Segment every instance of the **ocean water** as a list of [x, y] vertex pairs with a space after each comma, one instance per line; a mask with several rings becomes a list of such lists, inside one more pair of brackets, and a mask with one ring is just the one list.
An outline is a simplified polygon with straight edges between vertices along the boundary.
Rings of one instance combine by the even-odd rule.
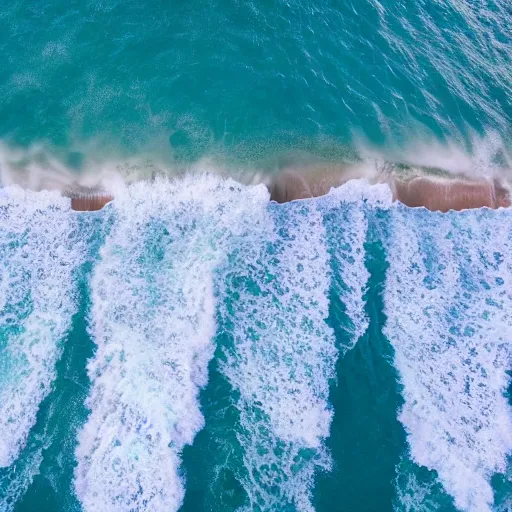
[[[185, 166], [222, 170], [243, 181], [271, 174], [284, 166], [307, 162], [347, 162], [385, 158], [458, 172], [488, 174], [512, 167], [512, 123], [511, 8], [509, 0], [434, 0], [286, 1], [282, 0], [230, 1], [43, 0], [3, 2], [0, 6], [0, 50], [3, 62], [0, 77], [0, 157], [2, 183], [20, 182], [36, 188], [47, 182], [53, 184], [78, 171], [96, 175], [116, 170], [124, 176], [148, 176], [156, 167], [171, 173]], [[42, 170], [53, 177], [42, 180]]]
[[0, 474], [1, 510], [93, 511], [230, 510], [328, 511], [335, 510], [507, 511], [512, 499], [512, 419], [510, 379], [512, 352], [512, 219], [509, 209], [437, 213], [393, 203], [389, 187], [354, 179], [321, 198], [278, 205], [269, 201], [268, 189], [207, 175], [131, 185], [100, 213], [74, 213], [61, 195], [5, 188], [1, 199], [2, 297], [1, 465]]
[[[283, 168], [299, 172], [355, 163], [369, 175], [392, 162], [485, 178], [509, 178], [512, 165], [512, 8], [508, 0], [417, 0], [184, 2], [40, 0], [0, 4], [0, 512], [435, 512], [510, 512], [512, 508], [512, 209], [433, 212], [396, 203], [388, 186], [363, 178], [350, 180], [322, 197], [277, 205], [265, 185]], [[105, 186], [116, 198], [98, 212], [75, 212], [62, 190], [74, 183]]]

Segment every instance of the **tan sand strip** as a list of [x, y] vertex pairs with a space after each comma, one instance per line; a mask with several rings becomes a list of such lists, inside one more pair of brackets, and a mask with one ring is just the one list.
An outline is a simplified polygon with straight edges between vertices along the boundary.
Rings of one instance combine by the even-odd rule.
[[[495, 208], [511, 206], [511, 197], [507, 188], [497, 180], [476, 180], [423, 176], [406, 179], [388, 176], [377, 181], [389, 183], [395, 199], [410, 207], [424, 207], [430, 210], [443, 212], [484, 207]], [[279, 203], [321, 196], [328, 193], [330, 189], [359, 176], [344, 171], [312, 172], [307, 173], [285, 170], [275, 177], [269, 185], [271, 199]], [[111, 194], [98, 190], [79, 187], [67, 191], [66, 195], [70, 196], [72, 209], [78, 211], [98, 211], [115, 198]]]
[[101, 209], [108, 203], [113, 200], [113, 196], [107, 195], [93, 195], [89, 196], [85, 196], [71, 197], [71, 206], [73, 210], [78, 211], [97, 211]]
[[[397, 176], [381, 175], [375, 181], [388, 183], [393, 192], [394, 199], [410, 207], [424, 207], [432, 211], [440, 211], [459, 210], [484, 207], [495, 208], [511, 206], [510, 194], [506, 187], [497, 180], [473, 180], [464, 178], [431, 176], [401, 177]], [[353, 170], [317, 170], [308, 172], [286, 170], [275, 176], [269, 187], [272, 200], [282, 203], [298, 199], [312, 198], [326, 194], [333, 187], [339, 186], [350, 179], [365, 176], [354, 176]]]
[[81, 186], [77, 184], [73, 184], [64, 191], [65, 195], [71, 198], [71, 206], [74, 211], [97, 211], [102, 209], [107, 204], [114, 199], [113, 195], [108, 193], [101, 189], [96, 187], [92, 188]]
[[446, 212], [450, 210], [460, 210], [484, 207], [495, 208], [510, 206], [510, 199], [506, 189], [497, 182], [485, 180], [476, 181], [440, 179], [425, 177], [417, 177], [409, 181], [394, 180], [393, 186], [395, 199], [410, 207], [419, 207], [423, 206], [429, 210]]

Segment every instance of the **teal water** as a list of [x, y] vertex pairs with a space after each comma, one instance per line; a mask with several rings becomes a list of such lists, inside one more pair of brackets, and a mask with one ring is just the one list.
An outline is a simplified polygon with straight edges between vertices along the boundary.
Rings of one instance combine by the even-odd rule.
[[485, 172], [496, 163], [510, 162], [512, 72], [510, 6], [506, 0], [490, 0], [474, 3], [463, 0], [431, 1], [365, 0], [361, 2], [309, 1], [208, 2], [74, 1], [44, 0], [40, 2], [8, 2], [0, 6], [0, 51], [4, 58], [0, 80], [0, 139], [4, 144], [4, 165], [32, 160], [54, 169], [92, 169], [100, 164], [114, 166], [135, 159], [140, 167], [149, 161], [169, 167], [207, 157], [237, 173], [255, 168], [268, 172], [281, 165], [306, 159], [351, 160], [375, 153], [428, 165]]
[[[320, 198], [278, 205], [270, 200], [266, 186], [252, 184], [285, 167], [363, 161], [372, 169], [383, 159], [485, 177], [511, 172], [512, 10], [507, 0], [311, 2], [142, 2], [42, 0], [0, 4], [0, 312], [0, 512], [159, 512], [163, 511], [314, 512], [506, 512], [512, 510], [512, 219], [510, 209], [435, 213], [393, 203], [389, 187], [354, 179]], [[95, 174], [115, 189], [115, 200], [99, 212], [77, 213], [59, 190], [77, 179], [93, 185]], [[172, 175], [187, 168], [195, 172], [170, 179], [156, 170]]]
[[510, 390], [511, 344], [512, 225], [509, 209], [438, 213], [393, 204], [389, 187], [353, 180], [318, 199], [279, 205], [270, 201], [265, 186], [247, 186], [204, 174], [173, 181], [137, 182], [98, 213], [74, 213], [59, 193], [25, 192], [18, 188], [5, 188], [1, 197], [2, 275], [2, 346], [0, 510], [5, 511], [46, 510], [50, 511], [271, 510], [287, 511], [376, 510], [505, 511], [511, 502], [512, 403]]

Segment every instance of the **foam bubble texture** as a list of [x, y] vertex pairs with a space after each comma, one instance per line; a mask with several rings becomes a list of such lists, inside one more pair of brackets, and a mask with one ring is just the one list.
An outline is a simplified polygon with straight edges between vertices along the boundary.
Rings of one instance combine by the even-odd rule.
[[290, 506], [299, 511], [313, 511], [310, 501], [315, 470], [320, 467], [327, 468], [330, 462], [323, 441], [329, 434], [332, 413], [328, 405], [329, 381], [334, 375], [337, 354], [333, 332], [324, 321], [328, 315], [328, 293], [330, 284], [329, 261], [322, 218], [313, 201], [271, 206], [259, 225], [254, 225], [250, 242], [240, 243], [223, 272], [219, 293], [224, 299], [220, 305], [220, 313], [229, 343], [225, 347], [225, 360], [220, 368], [236, 392], [241, 428], [237, 436], [244, 453], [244, 474], [239, 476], [248, 498], [248, 510], [287, 510]]
[[78, 463], [75, 474], [75, 489], [85, 511], [109, 510], [113, 512], [138, 511], [177, 511], [183, 500], [184, 486], [180, 473], [180, 454], [184, 446], [190, 443], [203, 424], [198, 398], [199, 389], [207, 383], [207, 368], [214, 351], [215, 311], [213, 288], [213, 271], [225, 255], [232, 236], [243, 234], [265, 209], [269, 195], [264, 187], [245, 188], [235, 182], [204, 176], [184, 179], [178, 183], [163, 181], [152, 184], [140, 182], [131, 186], [111, 204], [113, 224], [101, 253], [101, 260], [94, 270], [91, 286], [92, 297], [91, 334], [97, 346], [96, 355], [87, 366], [92, 385], [88, 403], [91, 413], [80, 435], [76, 454]]
[[435, 472], [431, 471], [424, 467], [420, 467], [408, 458], [406, 452], [400, 459], [396, 467], [396, 471], [395, 488], [396, 492], [393, 507], [394, 512], [456, 512], [452, 498], [443, 489], [437, 478]]
[[30, 429], [34, 425], [40, 403], [50, 391], [55, 375], [55, 365], [62, 351], [62, 341], [71, 324], [72, 317], [77, 307], [73, 272], [84, 260], [86, 252], [77, 229], [75, 215], [70, 209], [69, 199], [61, 197], [59, 193], [25, 191], [15, 187], [0, 190], [0, 252], [1, 256], [0, 281], [0, 467], [6, 467], [13, 463], [27, 439]]
[[404, 476], [405, 482], [401, 482], [401, 487], [397, 487], [397, 494], [394, 508], [395, 512], [408, 512], [425, 511], [432, 512], [437, 511], [442, 512], [442, 505], [438, 504], [435, 497], [435, 485], [431, 482], [421, 482], [413, 471]]
[[385, 333], [395, 348], [395, 363], [400, 375], [405, 403], [399, 417], [407, 432], [411, 457], [416, 463], [437, 471], [440, 481], [448, 493], [453, 496], [457, 508], [466, 511], [490, 511], [493, 503], [493, 492], [490, 482], [492, 474], [505, 471], [506, 456], [512, 449], [512, 412], [504, 394], [508, 384], [507, 371], [511, 366], [512, 318], [512, 226], [510, 210], [489, 211], [485, 209], [446, 214], [433, 214], [421, 209], [399, 207], [391, 211], [391, 234], [388, 246], [389, 267], [385, 293], [385, 306], [387, 321]]
[[345, 348], [352, 348], [360, 337], [366, 332], [369, 322], [365, 309], [365, 302], [364, 297], [369, 277], [365, 264], [365, 250], [364, 246], [368, 229], [368, 217], [374, 208], [388, 209], [392, 202], [392, 193], [387, 185], [370, 185], [364, 180], [351, 180], [342, 186], [332, 190], [328, 195], [317, 199], [319, 208], [323, 214], [327, 232], [328, 244], [336, 279], [341, 280], [340, 287], [335, 287], [342, 300], [347, 314], [351, 321], [351, 344]]

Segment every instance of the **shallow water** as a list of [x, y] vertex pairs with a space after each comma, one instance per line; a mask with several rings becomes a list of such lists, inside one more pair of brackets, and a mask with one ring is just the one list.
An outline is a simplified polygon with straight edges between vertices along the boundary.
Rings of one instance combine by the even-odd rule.
[[[24, 293], [19, 299], [6, 295], [2, 325], [2, 468], [0, 472], [2, 510], [32, 510], [45, 504], [48, 510], [283, 510], [496, 510], [495, 505], [510, 500], [508, 456], [512, 448], [512, 414], [510, 398], [511, 336], [512, 223], [509, 209], [456, 212], [438, 214], [393, 203], [389, 187], [353, 180], [322, 198], [279, 205], [269, 201], [267, 189], [203, 175], [178, 181], [134, 184], [99, 213], [70, 212], [61, 196], [5, 188], [2, 200], [4, 289]], [[18, 241], [17, 226], [25, 228], [24, 237]]]

